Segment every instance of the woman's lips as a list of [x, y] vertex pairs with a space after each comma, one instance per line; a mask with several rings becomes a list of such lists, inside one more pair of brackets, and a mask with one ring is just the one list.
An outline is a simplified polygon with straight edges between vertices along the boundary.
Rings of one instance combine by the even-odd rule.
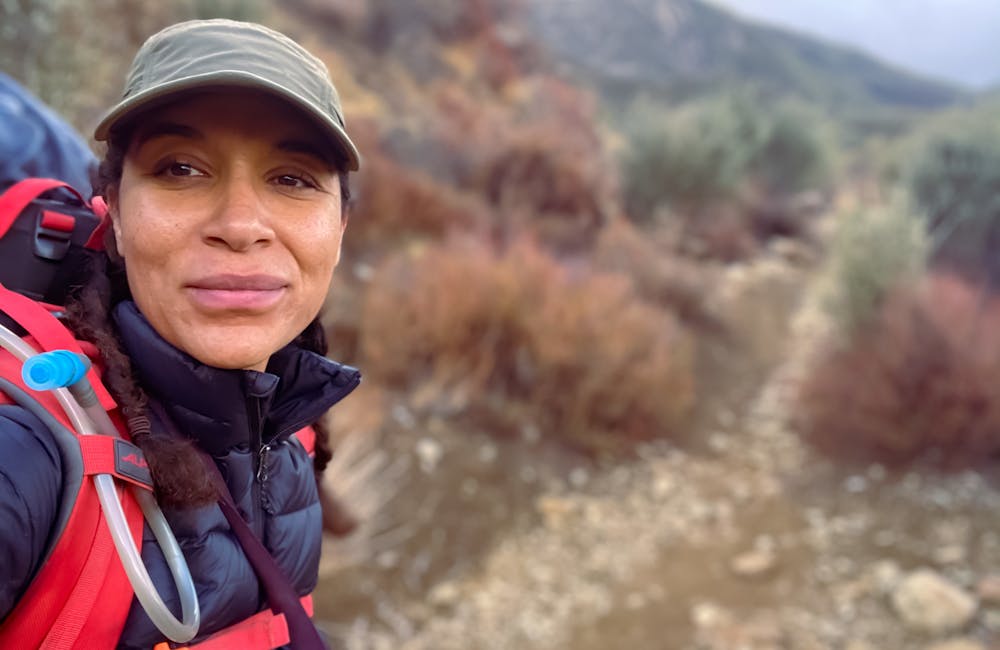
[[272, 307], [281, 299], [287, 287], [287, 282], [278, 277], [266, 275], [249, 275], [245, 276], [225, 274], [204, 277], [187, 284], [186, 290], [196, 304], [208, 310], [228, 310], [261, 311]]

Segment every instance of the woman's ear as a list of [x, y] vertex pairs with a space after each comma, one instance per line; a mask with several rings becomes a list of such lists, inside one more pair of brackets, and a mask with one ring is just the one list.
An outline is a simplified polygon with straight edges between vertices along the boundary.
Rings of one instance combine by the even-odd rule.
[[106, 189], [106, 200], [110, 217], [115, 251], [119, 257], [124, 258], [125, 252], [122, 245], [123, 240], [121, 228], [121, 220], [120, 215], [118, 190], [117, 186], [111, 185]]

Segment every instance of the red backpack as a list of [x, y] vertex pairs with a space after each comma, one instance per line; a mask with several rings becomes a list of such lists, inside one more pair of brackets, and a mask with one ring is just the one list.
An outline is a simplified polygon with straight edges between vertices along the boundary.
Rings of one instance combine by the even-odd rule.
[[[58, 272], [58, 265], [74, 246], [98, 249], [107, 224], [106, 210], [100, 200], [90, 204], [63, 182], [47, 179], [29, 179], [11, 186], [0, 198], [0, 242], [19, 229], [18, 251], [27, 245], [52, 256], [53, 267], [49, 279], [24, 276], [23, 281], [35, 288], [0, 286], [0, 316], [6, 316], [6, 323], [20, 329], [24, 341], [40, 352], [62, 349], [89, 356], [93, 363], [88, 376], [102, 407], [108, 412], [121, 435], [78, 435], [51, 391], [32, 391], [21, 379], [21, 362], [6, 350], [0, 349], [0, 376], [25, 391], [74, 434], [65, 440], [56, 435], [64, 467], [68, 468], [57, 527], [43, 565], [16, 606], [0, 624], [0, 648], [63, 650], [102, 650], [116, 646], [133, 599], [133, 591], [114, 546], [108, 526], [104, 523], [92, 475], [109, 474], [122, 481], [151, 491], [152, 484], [140, 450], [131, 443], [113, 399], [100, 381], [100, 360], [95, 346], [77, 339], [51, 312], [60, 308], [41, 302], [53, 294], [48, 285]], [[188, 647], [200, 650], [224, 650], [237, 647], [252, 650], [269, 650], [290, 642], [284, 616], [266, 610]], [[144, 517], [130, 490], [118, 490], [134, 544], [141, 545]], [[54, 191], [69, 191], [76, 199], [70, 203], [39, 198]], [[315, 432], [308, 428], [295, 434], [311, 454]], [[311, 596], [301, 600], [308, 614], [312, 615]], [[0, 257], [7, 265], [9, 258], [0, 246]], [[157, 645], [157, 650], [174, 647], [165, 642]], [[8, 402], [0, 389], [0, 403]]]
[[[78, 436], [76, 441], [57, 440], [67, 468], [77, 468], [75, 476], [66, 476], [59, 530], [42, 566], [25, 593], [0, 627], [0, 647], [23, 648], [54, 648], [113, 647], [119, 636], [131, 602], [131, 587], [116, 554], [108, 527], [101, 520], [101, 511], [90, 475], [108, 472], [131, 482], [137, 482], [115, 469], [124, 460], [115, 451], [116, 435]], [[73, 234], [99, 237], [101, 219], [91, 212], [88, 220], [86, 202], [63, 182], [45, 179], [29, 179], [12, 186], [0, 198], [0, 238], [24, 248], [26, 244], [46, 255], [54, 267], [66, 256]], [[0, 285], [0, 311], [25, 332], [25, 340], [39, 351], [65, 349], [97, 359], [93, 346], [83, 345], [40, 303]], [[72, 432], [69, 420], [50, 391], [34, 392], [21, 379], [21, 362], [5, 350], [0, 356], [0, 375], [26, 391]], [[137, 502], [122, 489], [122, 504], [135, 542], [141, 543], [143, 518]], [[55, 190], [72, 192], [80, 203], [71, 210], [58, 211], [58, 202], [35, 203], [36, 199]], [[114, 401], [102, 385], [95, 365], [89, 377], [102, 405], [119, 423]], [[49, 297], [44, 277], [33, 286], [39, 299]], [[99, 602], [101, 616], [90, 615]], [[78, 219], [83, 222], [83, 234], [78, 229]]]

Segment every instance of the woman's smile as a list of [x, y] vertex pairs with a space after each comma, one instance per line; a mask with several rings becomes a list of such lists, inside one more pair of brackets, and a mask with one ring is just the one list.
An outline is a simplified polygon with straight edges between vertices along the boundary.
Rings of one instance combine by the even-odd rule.
[[207, 311], [217, 310], [250, 311], [265, 311], [277, 306], [286, 293], [288, 282], [278, 277], [262, 274], [247, 275], [221, 274], [201, 278], [188, 284], [186, 288], [191, 300], [199, 307]]

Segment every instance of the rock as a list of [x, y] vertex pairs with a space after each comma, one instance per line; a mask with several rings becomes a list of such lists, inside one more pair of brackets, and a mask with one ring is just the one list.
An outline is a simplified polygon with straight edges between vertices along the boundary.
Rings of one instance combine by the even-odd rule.
[[861, 475], [853, 475], [844, 480], [844, 489], [849, 493], [855, 493], [853, 494], [862, 493], [868, 489], [868, 481], [866, 477]]
[[497, 459], [499, 454], [498, 449], [495, 444], [489, 443], [481, 446], [478, 453], [479, 460], [484, 464], [493, 464]]
[[962, 638], [957, 638], [934, 643], [926, 647], [926, 650], [987, 650], [985, 645], [974, 639]]
[[934, 571], [927, 569], [920, 569], [908, 575], [892, 593], [891, 598], [894, 609], [909, 628], [920, 631], [935, 634], [942, 634], [962, 629], [971, 621], [977, 610], [977, 603], [975, 598]]
[[1000, 606], [1000, 574], [990, 574], [981, 579], [977, 585], [977, 596], [984, 605], [993, 606]]
[[444, 453], [441, 444], [430, 438], [425, 437], [420, 439], [416, 445], [415, 450], [422, 471], [429, 474], [434, 472]]
[[695, 605], [691, 608], [691, 620], [696, 628], [707, 628], [730, 622], [731, 616], [726, 610], [711, 602], [702, 602]]
[[768, 549], [755, 549], [735, 556], [730, 562], [730, 569], [737, 576], [752, 579], [766, 577], [776, 569], [777, 563], [777, 558], [774, 552]]
[[675, 483], [671, 476], [667, 475], [661, 475], [656, 477], [652, 485], [652, 491], [654, 496], [658, 499], [666, 498], [675, 488]]
[[577, 467], [570, 472], [569, 481], [572, 486], [576, 488], [583, 488], [588, 482], [590, 477], [586, 469], [581, 467]]
[[561, 530], [566, 528], [571, 519], [575, 518], [578, 509], [577, 504], [567, 498], [555, 496], [542, 496], [537, 499], [536, 504], [536, 508], [542, 517], [543, 523], [546, 528], [552, 530]]
[[432, 605], [440, 607], [447, 607], [452, 606], [457, 603], [461, 595], [458, 586], [453, 582], [443, 582], [436, 585], [430, 592], [428, 596], [428, 600]]
[[871, 570], [876, 586], [883, 595], [889, 595], [898, 585], [903, 573], [897, 563], [891, 560], [880, 560], [874, 564]]

